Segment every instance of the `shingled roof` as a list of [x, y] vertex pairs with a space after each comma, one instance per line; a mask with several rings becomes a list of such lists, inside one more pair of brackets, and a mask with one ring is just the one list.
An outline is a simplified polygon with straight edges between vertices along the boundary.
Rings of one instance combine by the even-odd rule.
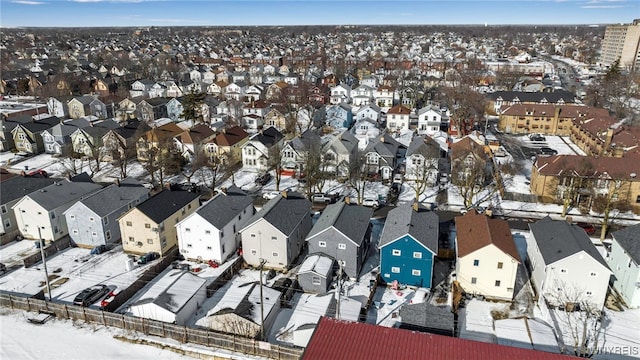
[[143, 202], [136, 207], [136, 208], [156, 223], [160, 223], [195, 199], [199, 197], [199, 195], [195, 193], [186, 191], [173, 191], [166, 189]]
[[438, 215], [419, 206], [416, 212], [415, 205], [407, 204], [403, 204], [398, 206], [389, 212], [383, 228], [378, 247], [381, 248], [401, 237], [407, 234], [411, 235], [417, 241], [436, 254], [438, 253], [439, 221]]
[[267, 202], [260, 211], [255, 214], [248, 222], [247, 225], [250, 225], [262, 218], [287, 236], [291, 233], [302, 220], [303, 217], [309, 215], [312, 205], [310, 201], [300, 194], [293, 192], [288, 192], [286, 198], [281, 194]]
[[253, 203], [253, 199], [240, 189], [235, 186], [228, 188], [226, 193], [221, 192], [201, 206], [196, 212], [199, 215], [218, 229], [220, 229], [226, 225], [235, 217], [239, 214], [251, 204]]
[[640, 224], [636, 224], [614, 232], [612, 234], [613, 239], [620, 244], [620, 245], [627, 253], [630, 257], [636, 264], [640, 264], [640, 243], [638, 234], [640, 234]]
[[607, 268], [609, 268], [604, 259], [593, 244], [584, 230], [576, 225], [572, 225], [565, 221], [554, 221], [548, 216], [530, 225], [529, 226], [544, 260], [547, 266], [575, 254], [583, 251]]
[[457, 241], [457, 245], [458, 257], [463, 257], [489, 245], [492, 244], [506, 254], [510, 255], [514, 259], [519, 262], [521, 261], [507, 221], [499, 219], [494, 219], [482, 214], [478, 214], [476, 211], [472, 210], [463, 215], [455, 218]]
[[355, 243], [359, 247], [363, 241], [374, 211], [370, 208], [354, 204], [348, 204], [344, 202], [336, 202], [338, 203], [328, 205], [322, 213], [307, 236], [307, 239], [320, 233], [328, 228], [333, 227]]

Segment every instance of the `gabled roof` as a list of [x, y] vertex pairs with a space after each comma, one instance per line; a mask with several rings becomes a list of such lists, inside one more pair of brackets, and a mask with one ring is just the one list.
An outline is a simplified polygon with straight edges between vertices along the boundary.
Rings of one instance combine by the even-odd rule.
[[506, 254], [507, 254], [517, 261], [521, 262], [514, 240], [507, 222], [500, 219], [493, 219], [483, 214], [478, 214], [475, 210], [471, 210], [464, 215], [455, 218], [457, 241], [457, 245], [458, 257], [461, 258], [489, 245], [492, 244]]
[[577, 155], [555, 155], [553, 156], [537, 157], [534, 165], [537, 169], [539, 174], [547, 176], [578, 176], [588, 178], [609, 178], [619, 180], [640, 181], [640, 162], [628, 158], [608, 157], [583, 156]]
[[160, 223], [189, 203], [200, 196], [196, 193], [185, 191], [175, 191], [164, 189], [164, 190], [143, 202], [139, 204], [136, 208], [156, 223]]
[[323, 360], [330, 359], [334, 360], [361, 359], [411, 359], [426, 358], [433, 360], [463, 359], [468, 360], [502, 359], [535, 360], [565, 360], [575, 358], [569, 356], [545, 352], [461, 339], [453, 337], [424, 333], [363, 323], [343, 321], [327, 317], [322, 317], [303, 355], [303, 360]]
[[327, 277], [330, 275], [333, 268], [333, 259], [329, 257], [325, 256], [321, 254], [312, 254], [307, 257], [302, 263], [298, 270], [298, 274], [303, 274], [308, 272], [312, 272]]
[[53, 184], [32, 192], [27, 195], [29, 198], [47, 210], [52, 210], [61, 206], [64, 204], [72, 202], [87, 196], [92, 193], [102, 188], [102, 186], [91, 182], [74, 182], [66, 180], [61, 180], [53, 183]]
[[440, 156], [440, 148], [439, 144], [430, 137], [423, 135], [418, 135], [413, 137], [413, 138], [407, 149], [406, 158], [414, 154], [418, 154], [422, 155], [426, 158], [434, 158], [438, 159]]
[[179, 312], [189, 301], [194, 296], [205, 286], [206, 279], [197, 276], [188, 271], [176, 269], [172, 269], [158, 280], [140, 297], [138, 301], [131, 305], [131, 307], [152, 303], [175, 314]]
[[251, 225], [260, 219], [263, 219], [287, 236], [294, 230], [304, 217], [309, 215], [312, 203], [300, 194], [292, 192], [289, 192], [286, 197], [281, 194], [267, 202], [260, 211], [259, 211], [248, 221], [247, 226]]
[[316, 130], [312, 129], [308, 129], [299, 136], [293, 139], [289, 142], [290, 146], [297, 151], [308, 151], [315, 144], [320, 144], [321, 140], [320, 136]]
[[213, 130], [208, 126], [204, 124], [198, 124], [185, 131], [179, 135], [182, 142], [185, 143], [197, 144], [211, 137], [215, 134]]
[[258, 133], [251, 138], [251, 141], [258, 141], [264, 145], [268, 148], [272, 146], [282, 139], [284, 136], [279, 130], [274, 127], [269, 127]]
[[411, 110], [403, 105], [397, 105], [388, 110], [387, 114], [391, 114], [408, 115], [411, 113]]
[[375, 152], [382, 156], [386, 158], [391, 158], [395, 159], [397, 153], [401, 145], [400, 143], [387, 133], [384, 134], [371, 140], [365, 149], [365, 153]]
[[460, 158], [465, 157], [472, 153], [484, 159], [485, 158], [485, 154], [483, 146], [479, 144], [475, 141], [469, 136], [465, 136], [465, 137], [451, 145], [451, 158], [455, 160]]
[[126, 178], [121, 181], [119, 186], [114, 184], [108, 186], [79, 201], [94, 212], [97, 216], [105, 216], [119, 209], [146, 194], [149, 191], [139, 183], [136, 179], [130, 178]]
[[234, 218], [250, 205], [253, 203], [253, 199], [234, 185], [227, 190], [226, 194], [221, 192], [197, 209], [195, 212], [218, 229], [221, 229], [229, 223]]
[[453, 335], [454, 333], [454, 315], [449, 306], [436, 306], [427, 301], [404, 305], [399, 309], [399, 314], [403, 324], [418, 328], [430, 330], [429, 332], [440, 331], [437, 333], [447, 333]]
[[544, 99], [550, 103], [557, 103], [561, 100], [565, 103], [575, 103], [575, 95], [569, 91], [563, 90], [556, 90], [552, 92], [532, 92], [510, 91], [498, 91], [488, 94], [487, 96], [494, 101], [500, 98], [504, 101], [512, 102], [517, 98], [520, 102], [533, 103], [540, 103]]
[[589, 238], [585, 231], [576, 225], [572, 225], [565, 221], [554, 221], [549, 216], [529, 225], [532, 234], [539, 248], [546, 265], [549, 265], [583, 251], [589, 255], [595, 260], [602, 264], [605, 268], [609, 269], [607, 264]]
[[435, 254], [438, 253], [439, 223], [438, 215], [421, 207], [419, 207], [417, 212], [412, 204], [407, 203], [398, 206], [389, 212], [383, 228], [378, 247], [381, 248], [401, 237], [408, 234]]
[[6, 180], [3, 180], [0, 185], [0, 204], [4, 205], [12, 201], [20, 198], [33, 192], [50, 185], [53, 184], [56, 179], [48, 178], [13, 176]]
[[344, 202], [336, 202], [338, 203], [328, 205], [322, 213], [307, 236], [308, 239], [331, 227], [335, 228], [358, 246], [362, 244], [374, 211], [370, 208], [354, 204], [348, 204]]
[[248, 137], [248, 133], [238, 126], [236, 126], [226, 129], [221, 133], [216, 136], [213, 141], [220, 146], [232, 146], [238, 143], [244, 139]]
[[640, 224], [636, 224], [614, 232], [612, 234], [614, 241], [618, 242], [621, 247], [625, 250], [630, 257], [636, 264], [640, 264]]

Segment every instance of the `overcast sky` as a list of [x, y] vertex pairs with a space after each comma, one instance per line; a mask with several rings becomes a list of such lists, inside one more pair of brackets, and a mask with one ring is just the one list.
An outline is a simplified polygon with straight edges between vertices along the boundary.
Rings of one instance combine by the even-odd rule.
[[323, 0], [257, 0], [252, 1], [238, 0], [231, 1], [211, 0], [188, 1], [174, 0], [0, 0], [0, 25], [4, 27], [31, 26], [81, 27], [92, 26], [185, 26], [207, 25], [211, 26], [230, 25], [341, 25], [368, 24], [586, 24], [629, 23], [640, 16], [640, 0], [516, 0], [486, 1], [426, 0], [405, 1], [387, 0], [383, 1]]

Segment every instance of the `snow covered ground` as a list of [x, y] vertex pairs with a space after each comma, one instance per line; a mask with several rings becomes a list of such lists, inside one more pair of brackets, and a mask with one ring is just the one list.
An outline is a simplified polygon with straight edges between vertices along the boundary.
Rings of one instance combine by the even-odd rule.
[[[259, 358], [191, 344], [182, 344], [174, 340], [155, 337], [118, 329], [54, 318], [41, 325], [31, 324], [27, 319], [37, 314], [10, 310], [2, 308], [0, 312], [0, 359], [23, 359], [27, 360], [48, 359], [90, 360], [125, 359], [148, 360], [171, 359], [193, 359], [193, 357], [183, 355], [160, 347], [167, 346], [180, 350], [199, 352], [211, 358], [232, 359], [262, 359]], [[119, 340], [115, 336], [155, 343], [159, 347], [131, 343]]]

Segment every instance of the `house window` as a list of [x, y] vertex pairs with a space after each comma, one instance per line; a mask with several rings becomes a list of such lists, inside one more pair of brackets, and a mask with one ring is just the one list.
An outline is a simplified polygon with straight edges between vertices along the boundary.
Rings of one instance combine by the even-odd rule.
[[212, 250], [212, 247], [211, 246], [207, 246], [207, 250]]
[[587, 296], [591, 296], [592, 294], [592, 292], [591, 291], [587, 291], [586, 294]]
[[192, 230], [189, 228], [185, 228], [185, 232], [189, 232]]
[[421, 276], [421, 270], [412, 269], [412, 275], [415, 276]]
[[638, 195], [636, 199], [636, 203], [640, 203], [640, 195]]
[[500, 280], [496, 280], [495, 283], [495, 287], [500, 287], [501, 282]]
[[92, 236], [95, 237], [97, 237], [97, 232], [92, 232]]
[[109, 221], [107, 217], [106, 216], [103, 220], [103, 224], [106, 225], [108, 225]]
[[597, 273], [596, 272], [592, 272], [591, 271], [590, 276], [593, 277], [597, 276]]
[[209, 230], [205, 230], [205, 234], [209, 235], [210, 233], [211, 235], [211, 231]]
[[150, 229], [151, 227], [151, 226], [149, 223], [145, 223], [145, 228]]
[[313, 276], [312, 279], [312, 284], [315, 285], [319, 285], [321, 284], [321, 280], [319, 276]]
[[567, 269], [561, 269], [560, 272], [563, 273], [567, 273]]
[[413, 252], [413, 258], [420, 259], [422, 258], [422, 253], [420, 252]]
[[94, 222], [94, 218], [92, 217], [91, 217], [88, 219], [92, 222]]
[[166, 237], [163, 237], [161, 240], [161, 247], [163, 248], [167, 246], [167, 242]]
[[149, 244], [153, 244], [153, 239], [147, 239], [147, 243]]
[[3, 206], [0, 206], [1, 212], [3, 213], [7, 213], [7, 209], [5, 205], [1, 205]]
[[391, 267], [391, 272], [394, 273], [400, 273], [400, 268], [398, 267]]
[[[223, 238], [224, 236], [224, 231], [220, 231], [220, 238]], [[252, 233], [252, 237], [255, 237], [253, 235]]]
[[255, 234], [252, 233], [251, 235], [250, 233], [250, 237], [255, 238], [256, 237]]
[[5, 228], [9, 228], [11, 227], [11, 223], [10, 219], [5, 219], [5, 220], [4, 224]]
[[129, 237], [128, 240], [129, 238], [129, 242], [134, 242], [135, 241], [134, 237]]
[[[75, 215], [70, 215], [70, 219], [75, 219]], [[4, 214], [4, 211], [3, 212]]]
[[475, 267], [479, 266], [479, 259], [474, 259], [473, 264], [473, 266], [477, 266]]
[[271, 240], [276, 241], [277, 241], [277, 237], [276, 236], [272, 236], [271, 239]]
[[338, 245], [338, 249], [343, 250], [347, 249], [346, 248], [346, 244], [341, 243], [339, 244]]
[[498, 269], [502, 269], [503, 267], [503, 262], [498, 262], [497, 267]]
[[471, 280], [471, 284], [475, 284], [477, 283], [477, 279], [476, 277], [472, 277]]
[[401, 254], [401, 250], [395, 249], [392, 250], [392, 255], [395, 256], [400, 256]]
[[324, 241], [319, 241], [319, 247], [326, 247], [326, 242]]
[[105, 236], [106, 234], [106, 239], [109, 240], [111, 240], [111, 234], [110, 230], [107, 230]]
[[77, 229], [73, 229], [72, 232], [74, 234], [78, 234], [78, 230]]
[[272, 256], [274, 257], [278, 257], [279, 256], [278, 252], [272, 252]]

